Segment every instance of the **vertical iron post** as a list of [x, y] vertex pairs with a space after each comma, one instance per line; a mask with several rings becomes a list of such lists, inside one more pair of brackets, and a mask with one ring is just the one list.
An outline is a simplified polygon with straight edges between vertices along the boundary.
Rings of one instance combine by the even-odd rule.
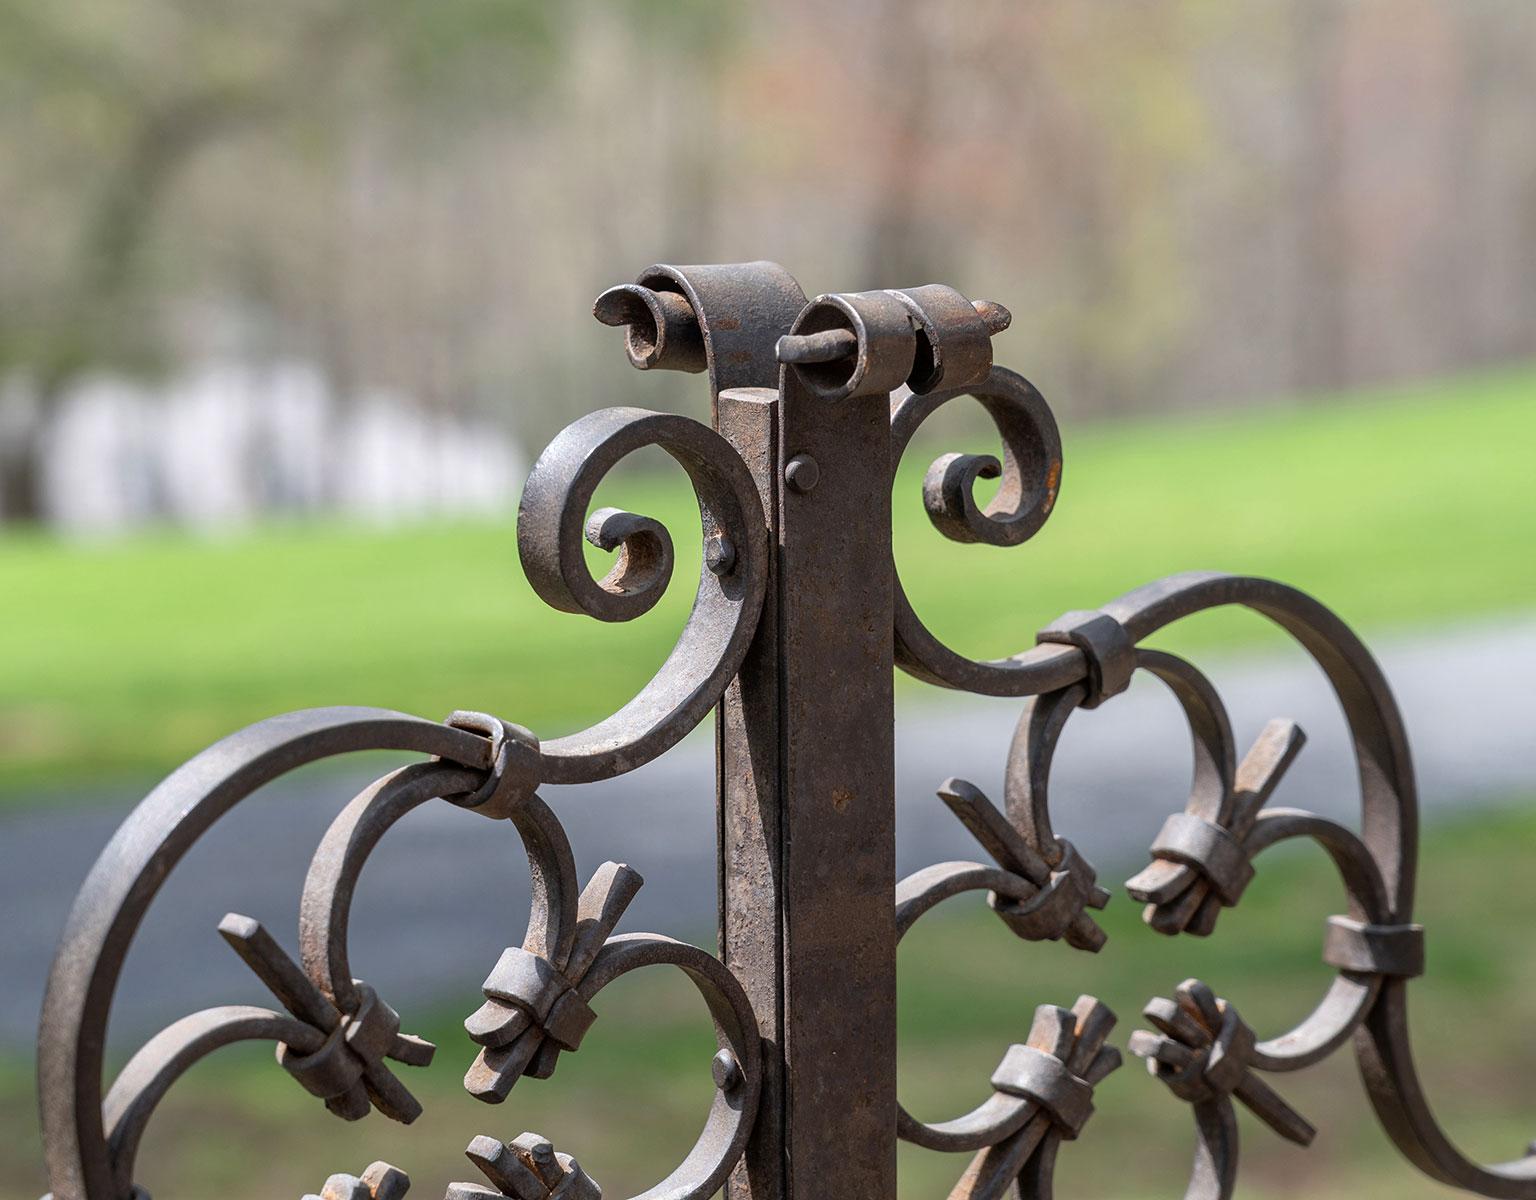
[[[722, 959], [741, 982], [755, 1009], [764, 1050], [763, 1083], [757, 1121], [745, 1155], [732, 1174], [726, 1188], [729, 1200], [772, 1200], [785, 1195], [783, 1009], [782, 997], [783, 935], [780, 671], [776, 563], [772, 566], [763, 615], [738, 675], [728, 687], [717, 715], [717, 786], [719, 854], [719, 944]], [[739, 388], [720, 392], [717, 403], [717, 427], [743, 458], [761, 492], [771, 543], [776, 542], [781, 466], [779, 454], [779, 399], [776, 389]]]
[[785, 369], [779, 451], [786, 470], [780, 501], [778, 577], [783, 809], [784, 1055], [789, 1073], [785, 1122], [789, 1196], [891, 1197], [895, 1194], [896, 1028], [894, 886], [894, 735], [889, 402], [884, 392], [837, 399], [811, 394], [793, 369]]
[[770, 598], [753, 650], [722, 706], [720, 722], [722, 954], [755, 1002], [768, 1051], [763, 1102], [749, 1155], [732, 1180], [732, 1200], [833, 1195], [887, 1197], [895, 1193], [895, 1092], [894, 749], [889, 395], [871, 378], [869, 388], [810, 380], [786, 367], [777, 400], [774, 471], [763, 471], [762, 392], [722, 392], [720, 430], [737, 446], [764, 488], [776, 547]]

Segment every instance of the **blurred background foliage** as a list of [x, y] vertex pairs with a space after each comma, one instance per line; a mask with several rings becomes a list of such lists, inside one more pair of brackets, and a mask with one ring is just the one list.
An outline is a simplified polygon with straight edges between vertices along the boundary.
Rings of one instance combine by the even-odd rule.
[[382, 386], [427, 409], [487, 414], [529, 446], [632, 380], [583, 317], [596, 292], [654, 260], [781, 259], [814, 291], [950, 280], [1013, 305], [1017, 354], [1066, 416], [1251, 402], [1451, 371], [1536, 352], [1536, 140], [1529, 136], [1536, 10], [1519, 0], [1288, 0], [925, 4], [915, 0], [793, 1], [767, 9], [705, 3], [356, 0], [79, 0], [67, 5], [0, 3], [0, 256], [0, 359], [13, 407], [37, 410], [6, 425], [6, 511], [24, 518], [44, 507], [32, 488], [48, 418], [83, 372], [160, 373], [211, 357], [308, 362], [342, 399]]
[[[1285, 574], [1361, 618], [1406, 621], [1517, 604], [1533, 572], [1501, 548], [1529, 534], [1527, 363], [1536, 351], [1536, 8], [1519, 0], [1157, 0], [1153, 3], [860, 0], [835, 6], [518, 0], [279, 0], [256, 6], [225, 0], [0, 0], [0, 592], [29, 620], [4, 623], [0, 792], [51, 777], [161, 769], [232, 723], [318, 696], [339, 666], [365, 697], [432, 712], [450, 692], [552, 729], [604, 710], [659, 662], [686, 596], [611, 638], [618, 668], [531, 690], [498, 654], [450, 655], [437, 672], [380, 663], [377, 644], [425, 645], [435, 605], [471, 609], [508, 652], [535, 642], [557, 655], [588, 632], [537, 607], [512, 563], [509, 521], [526, 463], [556, 428], [592, 407], [627, 401], [702, 414], [701, 389], [675, 374], [639, 379], [586, 311], [596, 292], [654, 262], [778, 258], [814, 292], [946, 280], [1014, 309], [998, 355], [1037, 381], [1065, 426], [1068, 464], [1063, 509], [1027, 557], [945, 547], [923, 532], [898, 537], [936, 621], [987, 654], [1015, 650], [1014, 618], [989, 617], [942, 569], [1070, 582], [1100, 599], [1187, 564]], [[409, 586], [375, 604], [368, 641], [328, 587], [371, 560], [457, 561], [477, 542], [491, 561], [477, 600]], [[612, 501], [686, 516], [680, 479], [650, 480], [660, 456], [641, 457]], [[1304, 515], [1312, 506], [1378, 517], [1369, 535], [1330, 541]], [[946, 449], [991, 438], [978, 413], [947, 413], [926, 431]], [[87, 763], [69, 750], [83, 712], [110, 730]], [[1370, 587], [1355, 566], [1367, 552], [1382, 561]]]

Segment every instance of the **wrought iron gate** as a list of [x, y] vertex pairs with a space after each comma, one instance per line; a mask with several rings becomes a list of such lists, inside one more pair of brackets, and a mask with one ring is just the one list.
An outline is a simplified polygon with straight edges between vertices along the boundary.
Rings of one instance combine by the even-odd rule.
[[[1095, 1089], [1122, 1061], [1108, 1040], [1117, 1018], [1092, 996], [1038, 1010], [1024, 1040], [1008, 1049], [974, 1111], [935, 1125], [913, 1119], [896, 1097], [896, 942], [936, 903], [976, 890], [1016, 935], [1097, 952], [1106, 938], [1092, 916], [1109, 898], [1090, 864], [1053, 828], [1048, 797], [1053, 749], [1072, 712], [1111, 701], [1140, 669], [1167, 685], [1189, 721], [1194, 784], [1126, 887], [1155, 931], [1205, 936], [1241, 897], [1261, 851], [1294, 837], [1314, 840], [1338, 867], [1351, 903], [1322, 930], [1321, 958], [1338, 972], [1316, 1009], [1287, 1034], [1260, 1042], [1232, 1004], [1195, 979], [1150, 1002], [1128, 1048], [1192, 1110], [1196, 1146], [1189, 1196], [1228, 1197], [1237, 1173], [1236, 1101], [1282, 1137], [1306, 1145], [1315, 1131], [1267, 1081], [1318, 1062], [1352, 1039], [1370, 1097], [1388, 1134], [1430, 1177], [1493, 1197], [1536, 1197], [1536, 1156], [1489, 1168], [1467, 1161], [1437, 1127], [1422, 1093], [1408, 1046], [1407, 983], [1423, 970], [1423, 929], [1411, 921], [1417, 848], [1417, 802], [1405, 734], [1389, 687], [1362, 643], [1324, 606], [1280, 582], [1199, 572], [1157, 581], [1094, 610], [1067, 613], [1012, 658], [973, 662], [939, 641], [915, 614], [891, 565], [891, 490], [895, 465], [922, 422], [951, 399], [974, 396], [998, 427], [1003, 455], [943, 454], [926, 473], [923, 502], [936, 529], [955, 541], [1018, 546], [1049, 518], [1061, 483], [1062, 453], [1052, 413], [1029, 381], [992, 363], [991, 340], [1009, 314], [943, 286], [822, 296], [809, 302], [782, 267], [761, 263], [655, 268], [598, 298], [598, 320], [623, 328], [633, 365], [707, 374], [714, 425], [636, 408], [607, 408], [569, 425], [534, 465], [518, 516], [518, 550], [533, 588], [554, 608], [619, 622], [648, 611], [674, 571], [670, 531], [645, 515], [588, 507], [604, 474], [635, 449], [659, 445], [686, 470], [699, 500], [704, 555], [692, 614], [665, 666], [631, 703], [589, 730], [547, 741], [490, 715], [456, 712], [444, 724], [377, 709], [331, 708], [278, 716], [232, 735], [179, 768], [132, 813], [103, 853], [77, 899], [47, 988], [38, 1067], [47, 1160], [54, 1200], [142, 1200], [135, 1151], [158, 1102], [193, 1062], [237, 1040], [273, 1040], [281, 1066], [338, 1117], [413, 1120], [421, 1109], [401, 1077], [435, 1053], [351, 967], [346, 939], [354, 886], [373, 847], [406, 812], [438, 800], [516, 828], [528, 855], [534, 897], [526, 937], [493, 965], [465, 1028], [480, 1048], [464, 1079], [471, 1094], [495, 1103], [525, 1076], [544, 1078], [583, 1043], [600, 989], [627, 972], [659, 963], [679, 967], [703, 994], [716, 1026], [715, 1095], [699, 1142], [649, 1200], [701, 1200], [724, 1186], [734, 1200], [894, 1197], [896, 1139], [969, 1157], [951, 1197], [1048, 1196], [1059, 1143], [1085, 1133]], [[279, 1003], [198, 1011], [151, 1038], [102, 1094], [108, 1008], [134, 932], [164, 878], [212, 822], [265, 783], [308, 762], [362, 748], [430, 755], [381, 778], [349, 803], [320, 842], [303, 889], [297, 959], [254, 918], [230, 914], [218, 931]], [[564, 829], [537, 789], [614, 777], [656, 758], [717, 710], [720, 956], [657, 934], [613, 932], [642, 877], [610, 862], [581, 886]], [[1360, 831], [1269, 799], [1305, 740], [1293, 722], [1276, 720], [1239, 756], [1220, 697], [1191, 663], [1138, 644], [1176, 619], [1220, 605], [1245, 605], [1278, 623], [1315, 657], [1342, 702], [1358, 755]], [[978, 861], [937, 863], [899, 882], [894, 878], [893, 667], [939, 687], [1024, 700], [1000, 806], [964, 779], [947, 780], [938, 794], [978, 843]], [[596, 1200], [599, 1185], [538, 1135], [475, 1137], [467, 1152], [484, 1179], [451, 1186], [451, 1199]], [[409, 1184], [401, 1170], [379, 1163], [323, 1185], [328, 1200], [397, 1200]], [[602, 581], [587, 573], [582, 538], [618, 556]], [[996, 497], [978, 506], [974, 482], [996, 478]]]

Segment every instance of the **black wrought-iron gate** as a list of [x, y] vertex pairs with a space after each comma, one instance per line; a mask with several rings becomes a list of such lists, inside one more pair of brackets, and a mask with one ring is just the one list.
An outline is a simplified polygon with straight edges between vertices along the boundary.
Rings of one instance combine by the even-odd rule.
[[[331, 708], [278, 716], [228, 737], [175, 772], [125, 821], [78, 895], [48, 987], [38, 1057], [47, 1162], [55, 1200], [143, 1198], [136, 1149], [158, 1101], [193, 1062], [236, 1040], [273, 1040], [279, 1064], [338, 1117], [412, 1120], [421, 1111], [403, 1079], [435, 1053], [351, 967], [346, 940], [354, 885], [376, 842], [409, 810], [440, 801], [515, 827], [527, 849], [534, 897], [526, 936], [494, 963], [466, 1028], [480, 1048], [464, 1080], [471, 1094], [496, 1102], [524, 1077], [545, 1078], [583, 1042], [597, 992], [620, 975], [655, 963], [680, 967], [701, 991], [716, 1024], [715, 1095], [699, 1143], [651, 1199], [702, 1200], [724, 1185], [735, 1200], [884, 1200], [895, 1195], [896, 1139], [967, 1156], [951, 1197], [1048, 1196], [1058, 1144], [1086, 1132], [1095, 1087], [1121, 1063], [1109, 1040], [1116, 1018], [1093, 997], [1039, 1009], [972, 1112], [935, 1125], [913, 1119], [896, 1097], [896, 942], [940, 900], [978, 890], [1017, 936], [1098, 951], [1105, 939], [1092, 914], [1109, 899], [1091, 867], [1053, 827], [1047, 795], [1054, 747], [1072, 712], [1111, 701], [1140, 669], [1166, 684], [1189, 720], [1195, 766], [1191, 794], [1153, 842], [1150, 864], [1125, 885], [1156, 931], [1205, 935], [1241, 896], [1262, 850], [1287, 839], [1310, 838], [1337, 864], [1351, 903], [1320, 932], [1321, 955], [1338, 973], [1316, 1009], [1287, 1034], [1260, 1042], [1232, 1004], [1194, 979], [1149, 1004], [1128, 1046], [1193, 1111], [1196, 1146], [1189, 1196], [1227, 1197], [1237, 1176], [1235, 1100], [1283, 1137], [1306, 1144], [1314, 1130], [1267, 1081], [1317, 1062], [1353, 1039], [1369, 1094], [1390, 1137], [1433, 1178], [1494, 1197], [1536, 1197], [1536, 1156], [1493, 1168], [1473, 1165], [1440, 1132], [1423, 1097], [1408, 1047], [1407, 983], [1423, 969], [1423, 930], [1412, 919], [1418, 817], [1408, 747], [1392, 694], [1366, 649], [1326, 607], [1280, 582], [1200, 572], [1157, 581], [1094, 610], [1066, 613], [1013, 658], [974, 662], [944, 645], [918, 619], [891, 564], [891, 489], [896, 464], [921, 423], [950, 399], [973, 396], [997, 424], [1003, 456], [944, 454], [924, 478], [924, 503], [936, 529], [956, 541], [1018, 546], [1041, 528], [1057, 500], [1063, 457], [1051, 411], [1025, 378], [992, 364], [991, 336], [1007, 326], [1007, 311], [942, 286], [822, 296], [809, 302], [782, 267], [764, 263], [655, 268], [598, 298], [597, 318], [623, 329], [634, 366], [707, 374], [714, 425], [632, 407], [596, 411], [561, 432], [532, 469], [517, 522], [521, 561], [537, 593], [555, 608], [617, 622], [648, 611], [673, 573], [672, 534], [647, 516], [589, 506], [603, 476], [634, 449], [660, 445], [687, 471], [699, 501], [704, 552], [695, 605], [672, 655], [633, 702], [589, 730], [547, 741], [487, 714], [458, 713], [441, 723], [377, 709]], [[348, 804], [320, 843], [303, 889], [297, 959], [254, 918], [230, 914], [218, 931], [274, 996], [278, 1007], [225, 1006], [189, 1015], [148, 1041], [102, 1094], [107, 1012], [134, 932], [162, 881], [210, 824], [266, 782], [305, 763], [362, 748], [429, 755], [383, 777]], [[630, 866], [606, 863], [582, 886], [563, 828], [538, 787], [613, 778], [663, 754], [714, 709], [718, 712], [719, 956], [656, 934], [613, 933], [642, 879]], [[1218, 605], [1246, 605], [1288, 630], [1316, 659], [1341, 700], [1358, 754], [1360, 830], [1268, 801], [1304, 740], [1295, 724], [1276, 720], [1239, 756], [1220, 697], [1191, 663], [1138, 644], [1174, 620]], [[940, 687], [1024, 700], [1000, 805], [960, 778], [943, 783], [939, 796], [977, 840], [979, 861], [939, 863], [896, 882], [893, 847], [893, 667]], [[476, 1137], [467, 1151], [484, 1179], [451, 1186], [450, 1197], [594, 1200], [599, 1186], [540, 1136]], [[324, 1184], [330, 1200], [393, 1200], [409, 1183], [399, 1169], [380, 1163]], [[583, 538], [618, 556], [601, 582], [587, 573]], [[978, 506], [974, 482], [996, 478], [995, 498]]]

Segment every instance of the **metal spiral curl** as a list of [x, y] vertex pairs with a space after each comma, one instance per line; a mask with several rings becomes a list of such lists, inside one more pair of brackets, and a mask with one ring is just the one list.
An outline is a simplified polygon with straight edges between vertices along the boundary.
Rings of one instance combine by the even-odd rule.
[[[552, 783], [586, 782], [630, 771], [667, 750], [702, 720], [717, 702], [742, 662], [762, 609], [768, 572], [767, 524], [760, 497], [740, 456], [718, 433], [691, 418], [634, 408], [609, 408], [578, 419], [555, 438], [533, 466], [518, 514], [518, 547], [523, 567], [536, 593], [554, 608], [610, 621], [627, 621], [648, 612], [664, 592], [673, 570], [672, 542], [665, 528], [650, 518], [608, 508], [587, 516], [596, 487], [620, 460], [644, 446], [659, 446], [686, 470], [698, 499], [703, 535], [703, 562], [692, 612], [674, 650], [652, 680], [620, 711], [585, 731], [542, 743], [539, 778]], [[594, 581], [586, 565], [583, 540], [619, 555], [613, 571]]]
[[[950, 540], [1004, 547], [1021, 545], [1041, 529], [1053, 510], [1061, 484], [1062, 450], [1056, 422], [1044, 399], [1029, 381], [1009, 370], [994, 366], [981, 383], [923, 394], [911, 393], [892, 400], [892, 472], [919, 427], [939, 408], [962, 395], [974, 398], [989, 413], [1003, 444], [1002, 456], [949, 453], [936, 459], [924, 477], [924, 506], [934, 527]], [[903, 670], [930, 683], [985, 695], [1024, 696], [1063, 687], [1081, 675], [1078, 656], [1052, 648], [1036, 648], [1007, 659], [980, 662], [961, 655], [940, 641], [919, 619], [897, 577], [895, 597], [896, 662]], [[984, 506], [976, 504], [974, 489], [977, 479], [1001, 479], [996, 495]]]

